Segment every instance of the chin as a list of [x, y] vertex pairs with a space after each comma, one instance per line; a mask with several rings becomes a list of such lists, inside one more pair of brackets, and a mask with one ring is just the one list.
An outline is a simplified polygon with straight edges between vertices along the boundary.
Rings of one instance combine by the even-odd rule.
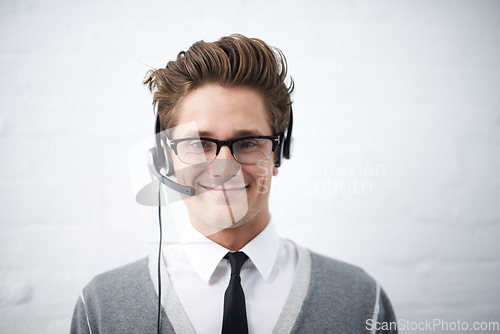
[[246, 194], [235, 196], [220, 197], [220, 194], [216, 194], [217, 198], [208, 192], [202, 194], [191, 198], [185, 199], [185, 203], [187, 206], [189, 211], [197, 217], [202, 223], [218, 230], [229, 228], [234, 228], [245, 224], [249, 220], [245, 218], [248, 216], [248, 204]]

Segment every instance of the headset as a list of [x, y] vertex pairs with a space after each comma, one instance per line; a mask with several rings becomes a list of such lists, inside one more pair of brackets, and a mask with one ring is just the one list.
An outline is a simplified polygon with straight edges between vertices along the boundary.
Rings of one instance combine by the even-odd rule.
[[[155, 123], [154, 127], [155, 139], [155, 145], [149, 151], [149, 166], [151, 174], [155, 176], [159, 181], [168, 187], [182, 194], [190, 196], [194, 196], [196, 192], [193, 187], [182, 185], [171, 180], [168, 177], [172, 176], [174, 172], [174, 167], [170, 156], [167, 152], [167, 146], [166, 137], [161, 135], [161, 127], [159, 113], [156, 110], [155, 115]], [[293, 139], [292, 135], [293, 123], [293, 117], [292, 106], [290, 102], [290, 116], [286, 130], [280, 134], [280, 142], [278, 148], [278, 155], [275, 161], [275, 166], [280, 167], [283, 160], [291, 158], [293, 149]]]

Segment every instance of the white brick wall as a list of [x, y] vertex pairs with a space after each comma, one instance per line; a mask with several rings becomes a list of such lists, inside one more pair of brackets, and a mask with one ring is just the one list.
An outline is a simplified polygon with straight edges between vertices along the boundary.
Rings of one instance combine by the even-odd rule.
[[67, 333], [72, 310], [80, 289], [96, 274], [146, 255], [149, 242], [156, 240], [156, 210], [135, 204], [128, 173], [127, 158], [130, 148], [152, 131], [151, 99], [141, 81], [149, 67], [160, 67], [197, 39], [211, 40], [235, 32], [261, 38], [285, 51], [295, 83], [295, 155], [291, 162], [286, 161], [274, 183], [271, 204], [273, 216], [282, 234], [319, 252], [363, 266], [380, 281], [391, 298], [399, 318], [414, 321], [437, 318], [447, 321], [500, 321], [500, 5], [499, 1], [199, 1], [188, 4], [182, 1], [1, 1], [0, 6], [0, 236], [0, 333]]

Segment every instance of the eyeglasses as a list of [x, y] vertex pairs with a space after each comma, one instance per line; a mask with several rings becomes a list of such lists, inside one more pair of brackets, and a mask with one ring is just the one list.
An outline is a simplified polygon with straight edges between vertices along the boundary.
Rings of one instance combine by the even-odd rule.
[[229, 140], [220, 140], [202, 137], [195, 137], [176, 139], [170, 139], [166, 136], [166, 144], [170, 147], [183, 163], [193, 165], [200, 165], [213, 163], [223, 146], [227, 146], [236, 161], [243, 164], [255, 164], [269, 159], [272, 154], [280, 142], [281, 136], [248, 136]]

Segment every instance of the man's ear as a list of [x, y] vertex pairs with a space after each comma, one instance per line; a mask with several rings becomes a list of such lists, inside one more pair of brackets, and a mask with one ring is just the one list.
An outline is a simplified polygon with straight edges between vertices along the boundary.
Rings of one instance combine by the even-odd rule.
[[278, 169], [274, 164], [273, 166], [273, 176], [279, 175], [278, 174]]

